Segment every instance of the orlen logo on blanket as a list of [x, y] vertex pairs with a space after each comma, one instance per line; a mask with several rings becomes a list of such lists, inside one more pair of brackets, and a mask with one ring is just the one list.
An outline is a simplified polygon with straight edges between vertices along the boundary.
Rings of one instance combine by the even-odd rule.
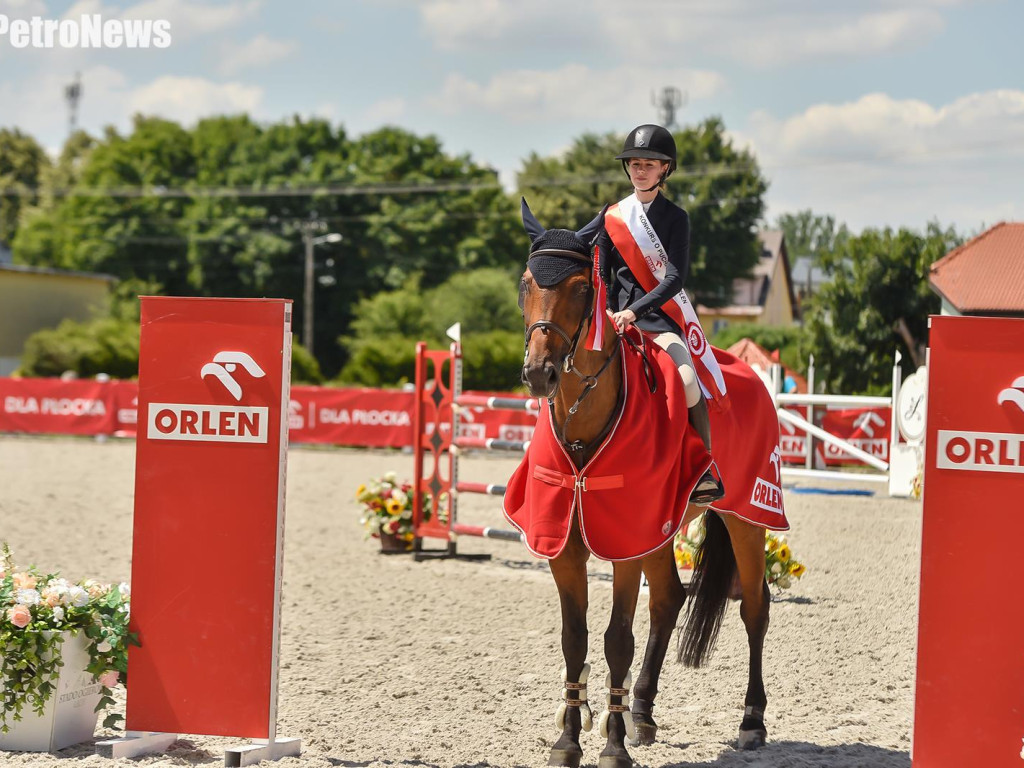
[[[1024, 435], [1015, 433], [944, 430], [938, 430], [938, 437], [936, 466], [942, 469], [967, 470], [1008, 473], [1024, 473]], [[1015, 379], [1010, 387], [1003, 389], [997, 397], [997, 403], [1005, 408], [1024, 410], [1024, 375]]]
[[[226, 405], [157, 403], [153, 402], [148, 407], [147, 437], [151, 439], [214, 442], [266, 443], [268, 439], [269, 408], [263, 407]], [[265, 373], [249, 354], [243, 352], [226, 351], [217, 353], [211, 362], [204, 365], [200, 372], [200, 377], [214, 376], [237, 402], [243, 395], [242, 383], [234, 375], [240, 365], [251, 378], [263, 378]]]
[[783, 514], [783, 500], [781, 488], [781, 451], [777, 445], [770, 455], [769, 460], [775, 470], [776, 482], [772, 483], [756, 475], [750, 503], [755, 506], [779, 514]]

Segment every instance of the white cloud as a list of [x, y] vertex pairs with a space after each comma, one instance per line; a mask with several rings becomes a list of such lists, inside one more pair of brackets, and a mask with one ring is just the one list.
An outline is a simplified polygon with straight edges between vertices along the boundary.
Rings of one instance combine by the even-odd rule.
[[707, 98], [724, 87], [724, 78], [716, 72], [676, 69], [661, 69], [646, 67], [626, 67], [610, 70], [594, 70], [579, 64], [568, 64], [556, 70], [517, 70], [500, 72], [482, 84], [459, 74], [449, 74], [440, 92], [427, 98], [429, 104], [443, 113], [462, 114], [482, 110], [516, 122], [550, 121], [562, 119], [619, 120], [630, 122], [635, 115], [651, 112], [651, 91], [671, 82], [687, 92], [691, 99]]
[[244, 43], [240, 44], [229, 43], [224, 46], [220, 66], [221, 73], [229, 76], [233, 76], [245, 71], [265, 66], [288, 58], [296, 49], [296, 44], [291, 41], [275, 40], [262, 33]]
[[138, 112], [163, 116], [187, 125], [204, 116], [214, 114], [228, 114], [254, 111], [260, 106], [263, 96], [263, 89], [257, 86], [249, 86], [234, 82], [218, 83], [203, 78], [164, 76], [132, 91], [125, 100], [127, 114]]
[[588, 3], [541, 0], [429, 0], [415, 4], [426, 32], [438, 48], [449, 50], [522, 50], [526, 55], [550, 44], [578, 55], [581, 46], [599, 45], [619, 60], [696, 61], [710, 54], [758, 66], [779, 65], [802, 60], [870, 55], [907, 49], [932, 38], [944, 29], [948, 8], [976, 0], [852, 0], [827, 3], [820, 0], [790, 0], [786, 4], [766, 3], [761, 0], [650, 0], [640, 5], [614, 0], [592, 0]]
[[187, 0], [144, 0], [125, 9], [119, 14], [122, 18], [145, 19], [165, 19], [171, 21], [171, 34], [184, 43], [185, 38], [218, 32], [230, 27], [234, 27], [255, 16], [263, 5], [259, 0], [234, 0], [224, 3], [191, 2]]
[[1024, 90], [997, 90], [970, 94], [938, 108], [920, 100], [898, 100], [884, 94], [868, 94], [854, 102], [815, 105], [782, 121], [765, 113], [753, 114], [746, 131], [736, 138], [752, 146], [771, 184], [772, 213], [808, 207], [824, 213], [832, 213], [856, 227], [879, 222], [920, 226], [932, 218], [970, 229], [1005, 218], [1024, 217]]

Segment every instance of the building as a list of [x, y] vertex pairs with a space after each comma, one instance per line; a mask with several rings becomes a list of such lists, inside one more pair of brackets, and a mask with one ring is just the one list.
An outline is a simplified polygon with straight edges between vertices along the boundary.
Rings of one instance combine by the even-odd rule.
[[0, 376], [9, 376], [20, 364], [25, 342], [35, 331], [58, 326], [65, 318], [81, 321], [90, 319], [96, 310], [104, 308], [114, 276], [11, 264], [0, 259]]
[[795, 297], [790, 265], [783, 232], [779, 230], [764, 230], [758, 234], [762, 249], [760, 259], [754, 267], [750, 278], [736, 279], [733, 284], [733, 302], [727, 306], [712, 308], [699, 305], [697, 309], [705, 333], [712, 336], [729, 325], [744, 323], [778, 326], [789, 326], [795, 324], [799, 316], [798, 304]]
[[1024, 317], [1024, 223], [1001, 222], [950, 252], [931, 266], [929, 276], [930, 287], [942, 298], [942, 315], [979, 315]]

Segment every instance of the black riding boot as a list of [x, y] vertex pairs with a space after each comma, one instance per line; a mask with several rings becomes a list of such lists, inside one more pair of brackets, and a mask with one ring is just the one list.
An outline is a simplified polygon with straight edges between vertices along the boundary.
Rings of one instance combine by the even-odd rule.
[[[690, 502], [698, 506], [706, 506], [724, 497], [724, 486], [709, 469], [705, 472], [697, 483], [690, 497]], [[700, 400], [688, 410], [689, 423], [697, 432], [710, 454], [711, 448], [710, 422], [707, 404], [702, 394]]]

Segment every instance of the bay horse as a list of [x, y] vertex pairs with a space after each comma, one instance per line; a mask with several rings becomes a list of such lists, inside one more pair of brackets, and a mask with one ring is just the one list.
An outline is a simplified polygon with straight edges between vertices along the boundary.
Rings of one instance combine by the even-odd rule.
[[[598, 761], [599, 768], [626, 768], [633, 763], [625, 745], [654, 743], [658, 727], [653, 717], [659, 678], [677, 619], [688, 595], [690, 601], [678, 648], [678, 660], [693, 668], [704, 665], [713, 650], [728, 599], [739, 585], [741, 615], [749, 642], [749, 675], [737, 746], [742, 749], [757, 749], [766, 743], [764, 712], [767, 700], [762, 677], [762, 649], [769, 621], [770, 594], [765, 579], [765, 529], [731, 516], [687, 505], [681, 528], [704, 513], [706, 534], [698, 552], [689, 592], [679, 578], [671, 536], [660, 548], [640, 558], [613, 562], [613, 602], [603, 646], [608, 669], [608, 708], [601, 721], [606, 742]], [[543, 229], [523, 201], [523, 222], [533, 244], [558, 232], [560, 259], [539, 281], [528, 266], [520, 281], [520, 305], [527, 330], [522, 378], [533, 397], [547, 399], [551, 426], [579, 470], [594, 457], [622, 405], [623, 366], [617, 363], [625, 343], [606, 318], [603, 306], [594, 307], [595, 277], [589, 244], [597, 220], [581, 231]], [[591, 715], [587, 701], [588, 587], [586, 564], [590, 555], [577, 511], [573, 513], [567, 542], [548, 563], [559, 594], [561, 613], [561, 645], [565, 663], [563, 701], [557, 717], [562, 731], [550, 752], [548, 765], [577, 768], [582, 758], [581, 731], [590, 729]], [[650, 633], [629, 708], [630, 667], [634, 658], [633, 620], [638, 601], [642, 573], [649, 584]], [[582, 344], [594, 322], [606, 324], [603, 344], [597, 351]]]

